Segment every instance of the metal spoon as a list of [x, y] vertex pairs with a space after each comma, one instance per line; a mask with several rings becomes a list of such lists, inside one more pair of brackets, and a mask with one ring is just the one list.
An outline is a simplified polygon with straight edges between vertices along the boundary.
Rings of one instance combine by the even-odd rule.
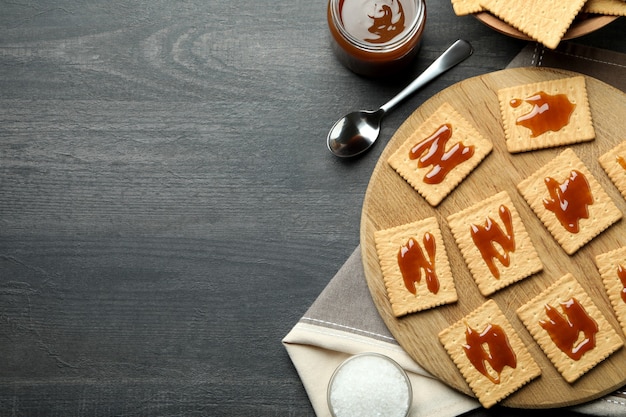
[[432, 80], [473, 54], [473, 48], [466, 40], [458, 40], [452, 45], [409, 85], [397, 95], [375, 111], [367, 111], [363, 110], [350, 113], [337, 121], [330, 130], [327, 139], [328, 149], [338, 157], [349, 157], [359, 155], [371, 147], [378, 138], [382, 119], [388, 111]]

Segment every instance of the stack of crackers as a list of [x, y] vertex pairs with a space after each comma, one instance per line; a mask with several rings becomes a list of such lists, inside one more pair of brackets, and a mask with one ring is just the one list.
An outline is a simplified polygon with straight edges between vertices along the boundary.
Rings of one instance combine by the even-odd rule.
[[[448, 215], [443, 225], [435, 216], [375, 231], [374, 240], [391, 309], [396, 318], [457, 302], [462, 295], [457, 292], [442, 234], [442, 227], [449, 227], [468, 270], [486, 302], [448, 327], [440, 329], [439, 340], [483, 406], [490, 407], [541, 375], [541, 370], [504, 313], [490, 295], [542, 271], [543, 263], [533, 243], [539, 236], [530, 236], [508, 191], [495, 189], [492, 196], [478, 201], [467, 201], [464, 209]], [[530, 152], [545, 148], [565, 147], [558, 155], [516, 185], [517, 191], [567, 255], [572, 255], [622, 218], [623, 214], [570, 145], [596, 140], [584, 76], [571, 77], [513, 86], [496, 91], [507, 148], [509, 153]], [[565, 380], [571, 384], [623, 346], [626, 327], [626, 245], [596, 257], [596, 265], [617, 318], [622, 327], [623, 336], [615, 330], [577, 280], [584, 278], [570, 273], [552, 277], [552, 284], [516, 310], [517, 317]], [[483, 135], [449, 103], [444, 103], [424, 121], [388, 159], [388, 164], [432, 206], [436, 207], [490, 155], [493, 143]], [[572, 358], [561, 348], [544, 324], [551, 319], [546, 315], [549, 308], [576, 324], [567, 311], [571, 304], [577, 304], [595, 328], [593, 346], [579, 358]], [[584, 179], [590, 198], [577, 222], [578, 230], [570, 231], [546, 202], [551, 198], [545, 178], [552, 178], [564, 194], [573, 173]], [[537, 135], [519, 121], [534, 112], [531, 105], [539, 96], [538, 92], [550, 96], [566, 97], [573, 109], [566, 123]], [[468, 352], [469, 336], [473, 332], [485, 338], [484, 363], [493, 364], [496, 349], [489, 337], [503, 338], [512, 350], [515, 360], [499, 371], [487, 365], [488, 372], [481, 372]], [[596, 160], [626, 199], [626, 136], [622, 143]], [[463, 149], [471, 150], [471, 157], [459, 158], [440, 183], [432, 184], [424, 181], [430, 171], [439, 169]], [[410, 240], [416, 265], [413, 276], [408, 278], [400, 265]], [[439, 280], [438, 291], [433, 291], [421, 282], [420, 273], [427, 271]], [[444, 138], [433, 135], [444, 124], [452, 127], [451, 137]], [[420, 159], [413, 158], [414, 149], [421, 149], [424, 142], [430, 144]], [[407, 279], [415, 283], [407, 291]], [[438, 162], [431, 162], [436, 154], [440, 155]], [[419, 164], [428, 158], [429, 164]], [[432, 240], [427, 246], [426, 237]]]
[[622, 0], [528, 0], [524, 1], [514, 0], [451, 0], [454, 12], [459, 16], [483, 12], [488, 12], [533, 39], [552, 49], [556, 48], [569, 28], [577, 18], [587, 14], [592, 14], [614, 16], [626, 16], [626, 3]]

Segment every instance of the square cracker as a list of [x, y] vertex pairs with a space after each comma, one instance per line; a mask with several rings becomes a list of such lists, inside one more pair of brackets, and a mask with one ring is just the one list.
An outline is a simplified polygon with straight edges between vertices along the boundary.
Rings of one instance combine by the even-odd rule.
[[[440, 341], [480, 402], [485, 408], [489, 408], [508, 396], [541, 374], [541, 370], [532, 357], [524, 344], [494, 300], [488, 300], [482, 306], [449, 327], [440, 332], [438, 336]], [[502, 329], [514, 354], [516, 361], [515, 366], [505, 366], [499, 376], [499, 381], [494, 382], [475, 367], [467, 356], [464, 346], [468, 344], [467, 335], [469, 328], [475, 332], [483, 333], [489, 325], [494, 329], [498, 326]], [[495, 369], [488, 364], [484, 367], [490, 371], [486, 372], [495, 379]], [[503, 351], [494, 347], [488, 351], [495, 355]]]
[[[491, 151], [493, 147], [492, 143], [486, 139], [464, 118], [448, 103], [444, 103], [429, 117], [413, 133], [388, 159], [388, 163], [400, 175], [433, 206], [437, 206]], [[456, 145], [460, 143], [469, 148], [473, 147], [474, 153], [470, 158], [452, 168], [441, 182], [437, 184], [429, 184], [424, 181], [425, 176], [433, 170], [433, 164], [418, 168], [418, 160], [410, 159], [410, 152], [417, 145], [423, 143], [437, 132], [445, 124], [451, 125], [452, 135], [443, 148], [447, 153]], [[433, 150], [431, 146], [428, 150]]]
[[579, 12], [587, 0], [530, 0], [522, 1], [500, 0], [480, 0], [483, 7], [502, 20], [549, 48], [555, 49]]
[[609, 151], [599, 157], [598, 160], [600, 164], [611, 180], [621, 193], [626, 200], [626, 139]]
[[[497, 93], [499, 101], [508, 152], [514, 153], [559, 146], [588, 141], [595, 139], [595, 132], [592, 121], [585, 80], [583, 76], [571, 77], [519, 85], [500, 89]], [[531, 129], [517, 123], [520, 118], [529, 114], [536, 108], [535, 104], [525, 101], [541, 92], [554, 96], [559, 95], [565, 95], [567, 100], [575, 106], [566, 125], [555, 131], [549, 130], [533, 138]], [[515, 107], [511, 104], [513, 100], [521, 104]], [[544, 114], [550, 118], [550, 110]]]
[[[500, 289], [542, 270], [543, 266], [519, 215], [507, 192], [503, 191], [493, 196], [448, 217], [448, 222], [458, 246], [473, 277], [482, 295], [488, 296]], [[491, 248], [498, 253], [493, 258], [488, 253], [486, 260], [481, 251], [474, 241], [472, 235], [472, 230], [478, 230], [485, 227], [488, 221], [492, 222], [491, 230], [500, 229], [503, 233], [501, 237], [506, 240], [508, 232], [500, 211], [501, 207], [507, 208], [510, 214], [512, 229], [512, 239], [515, 246], [512, 251], [506, 251], [500, 242], [490, 241]], [[508, 255], [508, 266], [496, 258]], [[492, 269], [487, 263], [492, 262]]]
[[626, 2], [623, 0], [588, 0], [583, 9], [584, 12], [604, 15], [621, 16], [626, 16]]
[[625, 246], [597, 256], [596, 255], [595, 261], [602, 278], [602, 280], [615, 314], [621, 326], [623, 332], [626, 336], [626, 246]]
[[[576, 280], [573, 275], [568, 273], [530, 301], [520, 307], [517, 311], [518, 316], [556, 368], [567, 382], [572, 383], [624, 345], [622, 339], [596, 306], [588, 295]], [[566, 314], [563, 307], [565, 303], [572, 302], [572, 298], [577, 301], [598, 326], [598, 331], [595, 335], [595, 347], [584, 353], [580, 359], [576, 360], [571, 358], [554, 343], [549, 333], [541, 326], [540, 321], [549, 321], [546, 311], [548, 306], [554, 308], [568, 323], [574, 320]], [[582, 343], [584, 335], [579, 338], [572, 348], [579, 347], [576, 343]]]
[[[622, 217], [622, 213], [572, 149], [568, 148], [548, 163], [516, 186], [535, 213], [567, 254], [571, 255]], [[579, 229], [577, 233], [573, 233], [567, 230], [560, 222], [556, 214], [545, 207], [544, 202], [550, 200], [549, 191], [545, 183], [545, 179], [552, 178], [561, 185], [568, 181], [575, 170], [585, 177], [591, 191], [592, 203], [587, 206], [588, 218], [581, 218], [578, 222]], [[574, 206], [570, 200], [569, 208], [574, 210]]]
[[480, 3], [481, 0], [451, 0], [452, 5], [454, 11], [457, 16], [462, 16], [474, 13], [477, 13], [484, 10]]
[[[379, 230], [375, 232], [375, 243], [385, 285], [394, 316], [398, 317], [415, 312], [454, 302], [458, 299], [449, 262], [442, 235], [436, 217], [426, 219], [388, 229]], [[415, 294], [406, 286], [398, 260], [399, 252], [408, 245], [409, 239], [413, 239], [413, 243], [429, 263], [435, 258], [430, 267], [434, 272], [439, 285], [438, 291], [432, 293], [428, 288], [425, 269], [418, 269], [413, 278]], [[429, 252], [424, 242], [428, 233], [434, 241], [434, 258]]]

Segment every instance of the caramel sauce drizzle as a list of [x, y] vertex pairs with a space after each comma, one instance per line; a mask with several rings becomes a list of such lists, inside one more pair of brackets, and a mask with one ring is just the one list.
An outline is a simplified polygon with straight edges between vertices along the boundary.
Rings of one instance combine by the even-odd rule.
[[494, 384], [499, 384], [501, 374], [505, 366], [508, 366], [515, 369], [517, 365], [517, 358], [510, 345], [506, 334], [502, 328], [495, 324], [488, 324], [482, 332], [478, 333], [468, 325], [466, 323], [466, 343], [463, 348], [466, 355], [474, 367]]
[[624, 169], [626, 170], [626, 159], [624, 157], [620, 156], [618, 156], [617, 159], [618, 164]]
[[620, 264], [617, 269], [617, 274], [623, 287], [621, 293], [621, 297], [625, 304], [626, 302], [626, 268]]
[[415, 283], [421, 283], [421, 272], [423, 269], [428, 290], [434, 294], [438, 293], [440, 285], [435, 269], [436, 242], [434, 236], [430, 233], [426, 232], [423, 237], [423, 243], [429, 259], [424, 254], [423, 250], [412, 237], [400, 249], [397, 256], [399, 266], [402, 274], [405, 287], [413, 294], [416, 294], [416, 290]]
[[561, 184], [551, 177], [547, 177], [544, 181], [550, 195], [550, 199], [544, 198], [543, 201], [544, 207], [548, 210], [553, 212], [563, 227], [571, 233], [578, 233], [579, 229], [579, 220], [589, 218], [588, 205], [594, 204], [590, 186], [585, 176], [579, 170], [572, 170], [569, 177]]
[[532, 108], [529, 112], [521, 116], [516, 120], [516, 124], [523, 126], [531, 130], [531, 137], [536, 137], [548, 131], [558, 131], [568, 124], [576, 105], [571, 102], [565, 94], [561, 94], [551, 95], [541, 91], [525, 99], [512, 99], [509, 103], [511, 107], [516, 108], [524, 102], [531, 104]]
[[371, 33], [378, 36], [377, 38], [365, 39], [365, 41], [372, 43], [385, 43], [390, 41], [405, 30], [405, 16], [401, 1], [395, 0], [398, 6], [394, 13], [390, 5], [382, 5], [381, 7], [382, 15], [367, 15], [372, 20], [372, 25], [367, 29]]
[[[511, 214], [509, 209], [502, 204], [499, 208], [499, 214], [501, 221], [505, 224], [506, 234], [501, 230], [503, 229], [488, 216], [484, 226], [472, 224], [470, 227], [471, 235], [475, 245], [479, 250], [491, 273], [498, 280], [500, 276], [500, 272], [494, 261], [495, 258], [505, 267], [509, 267], [511, 259], [509, 254], [514, 251], [516, 247]], [[500, 252], [494, 243], [496, 243], [502, 248], [503, 253]]]
[[432, 169], [424, 176], [423, 181], [428, 184], [438, 184], [442, 182], [447, 174], [454, 168], [472, 157], [474, 153], [474, 146], [465, 146], [462, 142], [458, 142], [447, 151], [445, 150], [447, 143], [452, 136], [452, 126], [446, 123], [440, 126], [432, 135], [415, 145], [409, 152], [409, 158], [412, 160], [418, 159], [418, 168], [432, 166]]
[[599, 329], [597, 323], [587, 313], [583, 307], [576, 298], [572, 298], [559, 304], [565, 316], [565, 317], [556, 309], [546, 303], [545, 309], [547, 316], [547, 320], [540, 320], [539, 324], [547, 331], [551, 338], [558, 348], [574, 360], [578, 360], [587, 352], [591, 350], [595, 347], [595, 335]]

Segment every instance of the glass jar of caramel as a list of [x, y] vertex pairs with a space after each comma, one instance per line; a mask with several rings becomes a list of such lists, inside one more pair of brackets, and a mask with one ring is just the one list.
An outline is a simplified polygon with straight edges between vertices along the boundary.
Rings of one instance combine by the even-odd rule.
[[426, 18], [426, 8], [424, 0], [329, 0], [327, 14], [333, 49], [339, 60], [353, 72], [366, 76], [381, 76], [396, 72], [405, 67], [416, 55], [420, 45]]

